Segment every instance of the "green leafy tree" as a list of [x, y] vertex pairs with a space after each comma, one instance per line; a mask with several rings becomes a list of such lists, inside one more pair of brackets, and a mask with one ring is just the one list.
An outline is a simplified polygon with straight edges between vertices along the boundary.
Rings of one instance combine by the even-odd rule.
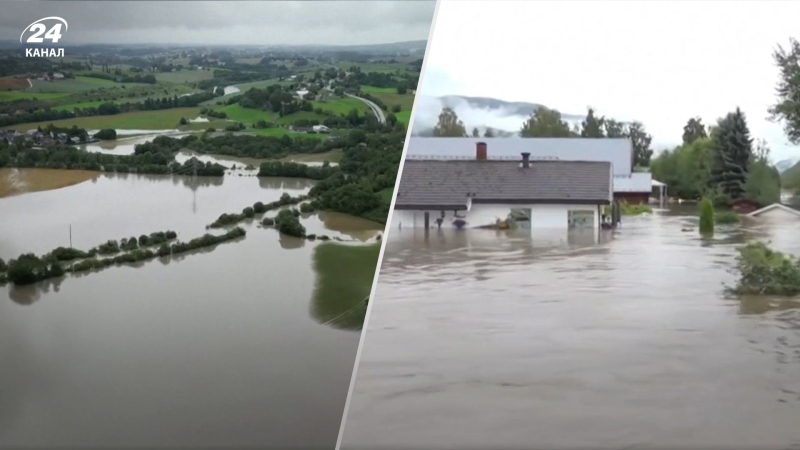
[[440, 113], [438, 122], [433, 131], [433, 136], [438, 137], [466, 137], [467, 133], [463, 122], [459, 120], [454, 110], [450, 108], [444, 108]]
[[539, 107], [533, 113], [526, 122], [523, 123], [520, 132], [520, 136], [525, 137], [570, 137], [570, 131], [568, 123], [562, 120], [560, 112], [556, 110]]
[[580, 136], [588, 138], [600, 138], [605, 137], [604, 132], [604, 117], [596, 117], [593, 108], [589, 107], [586, 117], [581, 124]]
[[488, 126], [484, 132], [484, 137], [495, 137], [495, 135], [493, 129], [489, 127]]
[[780, 46], [773, 52], [773, 60], [779, 71], [779, 78], [775, 89], [777, 97], [777, 102], [769, 108], [770, 118], [771, 120], [783, 123], [785, 132], [790, 142], [794, 144], [800, 143], [800, 43], [795, 39], [791, 37], [788, 50]]
[[614, 119], [604, 119], [605, 136], [609, 138], [622, 138], [626, 137], [627, 130], [625, 124]]
[[708, 137], [705, 127], [702, 123], [702, 119], [698, 117], [689, 119], [686, 125], [684, 126], [682, 139], [684, 144], [690, 144], [698, 139], [703, 139]]
[[650, 147], [652, 140], [652, 136], [647, 133], [643, 124], [639, 122], [632, 122], [626, 131], [625, 136], [630, 139], [633, 150], [632, 161], [634, 167], [646, 167], [650, 165], [650, 161], [653, 151]]
[[480, 134], [478, 128], [476, 127], [477, 128], [473, 128], [472, 132], [472, 136], [475, 137], [480, 137]]
[[717, 126], [712, 134], [712, 139], [714, 143], [714, 156], [711, 173], [711, 184], [718, 186], [721, 191], [731, 202], [743, 197], [748, 176], [748, 166], [752, 157], [752, 142], [744, 114], [738, 109], [719, 120]]
[[710, 182], [710, 169], [713, 153], [713, 144], [710, 139], [698, 139], [690, 144], [686, 144], [671, 150], [660, 153], [658, 157], [653, 160], [650, 167], [653, 177], [667, 184], [670, 194], [685, 199], [698, 199], [706, 193]]

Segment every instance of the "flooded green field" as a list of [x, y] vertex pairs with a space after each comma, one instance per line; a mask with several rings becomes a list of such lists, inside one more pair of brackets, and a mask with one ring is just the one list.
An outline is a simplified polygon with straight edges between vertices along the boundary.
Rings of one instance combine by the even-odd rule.
[[[300, 217], [309, 233], [326, 234], [341, 241], [322, 242], [293, 238], [249, 220], [240, 224], [248, 232], [244, 238], [171, 258], [158, 258], [137, 264], [116, 266], [82, 275], [69, 275], [28, 286], [0, 286], [0, 437], [0, 447], [233, 446], [328, 448], [336, 439], [353, 364], [379, 246], [376, 238], [384, 226], [342, 214], [325, 212]], [[69, 246], [71, 225], [73, 246], [87, 249], [106, 240], [170, 229], [184, 242], [208, 232], [204, 227], [224, 212], [237, 211], [258, 201], [270, 202], [286, 192], [294, 196], [306, 193], [314, 183], [308, 180], [228, 176], [216, 178], [101, 174], [93, 180], [60, 189], [0, 198], [0, 257], [7, 260], [24, 252], [44, 253], [58, 246]]]

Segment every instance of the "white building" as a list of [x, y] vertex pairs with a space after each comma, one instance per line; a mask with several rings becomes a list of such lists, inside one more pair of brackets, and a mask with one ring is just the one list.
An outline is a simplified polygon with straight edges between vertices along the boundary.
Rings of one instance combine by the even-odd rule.
[[518, 160], [521, 153], [525, 152], [530, 153], [532, 159], [554, 159], [568, 161], [600, 161], [612, 163], [614, 176], [613, 188], [616, 200], [624, 200], [630, 203], [646, 203], [652, 190], [652, 178], [650, 172], [632, 172], [633, 152], [630, 140], [625, 138], [452, 138], [430, 137], [412, 137], [409, 141], [406, 159], [469, 159], [474, 157], [475, 145], [479, 142], [485, 142], [491, 150], [488, 156], [489, 160]]
[[560, 232], [575, 228], [599, 230], [601, 221], [601, 208], [613, 202], [612, 180], [613, 176], [611, 163], [603, 161], [566, 161], [550, 159], [532, 160], [526, 151], [514, 159], [491, 159], [487, 157], [487, 144], [479, 142], [471, 159], [434, 160], [412, 159], [405, 162], [390, 226], [398, 228], [503, 228], [530, 229], [536, 233], [551, 231]]
[[314, 125], [312, 128], [314, 132], [321, 133], [327, 133], [330, 131], [328, 127], [324, 125]]

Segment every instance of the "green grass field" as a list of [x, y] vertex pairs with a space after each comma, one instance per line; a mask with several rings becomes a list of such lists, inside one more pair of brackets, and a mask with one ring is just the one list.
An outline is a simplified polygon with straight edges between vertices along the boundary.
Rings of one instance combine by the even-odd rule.
[[375, 94], [382, 93], [380, 94], [392, 93], [396, 93], [396, 88], [383, 88], [365, 85], [360, 87], [361, 91], [365, 93], [371, 94]]
[[321, 102], [312, 102], [314, 109], [320, 108], [324, 111], [329, 111], [339, 115], [347, 115], [352, 109], [356, 109], [364, 114], [369, 110], [367, 105], [363, 102], [359, 100], [347, 97], [340, 98], [338, 97], [332, 97], [325, 101]]
[[31, 80], [34, 86], [26, 90], [26, 92], [59, 93], [75, 93], [105, 87], [110, 87], [116, 84], [112, 81], [97, 78], [76, 76], [75, 79], [69, 79], [54, 81], [49, 81]]
[[314, 120], [323, 121], [326, 117], [313, 112], [300, 111], [277, 119], [276, 123], [282, 125], [290, 125], [294, 123], [299, 120], [305, 119], [306, 120]]
[[44, 101], [57, 99], [69, 96], [69, 93], [43, 93], [24, 91], [0, 91], [0, 102], [9, 102], [21, 99], [31, 99], [36, 98]]
[[272, 114], [268, 112], [250, 108], [244, 108], [237, 104], [233, 104], [219, 108], [214, 108], [214, 110], [224, 112], [229, 120], [240, 122], [247, 124], [252, 124], [258, 122], [259, 120], [263, 120], [267, 122], [272, 122], [273, 118]]
[[87, 102], [70, 104], [52, 107], [53, 110], [66, 111], [72, 111], [76, 108], [84, 109], [85, 108], [95, 108], [102, 104], [109, 103], [105, 101], [95, 101], [91, 102]]
[[410, 121], [410, 119], [411, 111], [402, 111], [398, 113], [394, 113], [396, 118], [397, 118], [398, 122], [404, 123], [406, 126], [406, 128], [408, 128]]
[[179, 84], [196, 82], [213, 78], [213, 72], [204, 70], [181, 70], [183, 71], [157, 73], [156, 76], [157, 81], [161, 82], [174, 83]]
[[[24, 131], [42, 126], [46, 126], [51, 123], [60, 127], [69, 127], [73, 125], [87, 129], [102, 129], [106, 128], [125, 129], [160, 130], [178, 128], [181, 116], [190, 119], [198, 116], [200, 108], [178, 108], [155, 111], [139, 111], [107, 116], [92, 116], [61, 120], [21, 124], [11, 127], [20, 131]], [[212, 125], [206, 124], [191, 124], [194, 125], [203, 125], [197, 129], [204, 129]]]

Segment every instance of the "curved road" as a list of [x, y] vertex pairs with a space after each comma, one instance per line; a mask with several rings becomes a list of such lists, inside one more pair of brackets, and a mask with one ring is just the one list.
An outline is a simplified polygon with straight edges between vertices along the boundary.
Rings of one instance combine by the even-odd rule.
[[345, 93], [348, 97], [357, 99], [363, 102], [368, 105], [381, 124], [386, 124], [386, 118], [384, 113], [382, 109], [376, 104], [370, 100], [353, 95]]

